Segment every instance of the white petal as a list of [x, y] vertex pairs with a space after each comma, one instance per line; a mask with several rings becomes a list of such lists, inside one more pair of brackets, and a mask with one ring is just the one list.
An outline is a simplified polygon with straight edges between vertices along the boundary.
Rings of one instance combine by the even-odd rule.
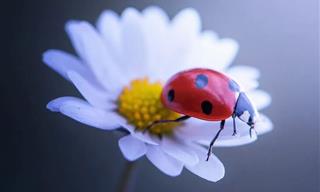
[[144, 155], [147, 151], [147, 148], [145, 143], [135, 138], [130, 135], [129, 135], [122, 137], [119, 141], [119, 146], [121, 151], [127, 160], [132, 161], [136, 160], [137, 159]]
[[247, 92], [248, 92], [255, 89], [259, 86], [259, 82], [256, 80], [245, 79], [241, 79], [233, 78], [239, 85], [242, 91]]
[[252, 67], [246, 66], [236, 66], [231, 68], [226, 71], [227, 75], [228, 75], [234, 80], [238, 83], [243, 91], [247, 92], [256, 88], [259, 86], [259, 81], [258, 83], [257, 79], [260, 75], [259, 71], [256, 69]]
[[69, 78], [80, 92], [86, 99], [90, 104], [98, 108], [105, 109], [115, 109], [116, 105], [111, 100], [115, 100], [115, 96], [112, 96], [102, 89], [92, 84], [83, 77], [77, 73], [73, 71], [68, 71], [68, 76]]
[[96, 31], [90, 24], [86, 22], [74, 21], [69, 21], [66, 25], [66, 29], [76, 49], [80, 56], [91, 69], [101, 84], [109, 91], [113, 91], [120, 92], [123, 84], [123, 79], [119, 77], [121, 77], [118, 66], [114, 62], [110, 54], [106, 48], [104, 42], [101, 37]]
[[[223, 136], [216, 142], [215, 146], [220, 147], [230, 147], [243, 145], [251, 143], [257, 140], [257, 134], [259, 135], [264, 134], [272, 130], [273, 126], [272, 123], [269, 118], [262, 114], [260, 114], [254, 130], [252, 132], [252, 137], [250, 137], [250, 134], [248, 126], [244, 123], [239, 121], [239, 124], [237, 121], [237, 133], [239, 133], [235, 136], [231, 136], [232, 132], [233, 132], [232, 129], [224, 130], [224, 136]], [[208, 140], [207, 142], [203, 141], [202, 144], [209, 144]], [[232, 126], [230, 120], [229, 122], [229, 126]]]
[[193, 166], [189, 166], [187, 165], [186, 167], [188, 170], [204, 179], [208, 180], [209, 181], [216, 182], [224, 177], [225, 173], [225, 169], [221, 161], [213, 154], [210, 156], [209, 161], [206, 161], [207, 155], [207, 150], [203, 148], [197, 147], [197, 150], [195, 150], [199, 157], [199, 163]]
[[200, 67], [214, 69], [220, 71], [222, 71], [230, 65], [234, 59], [238, 51], [238, 44], [235, 40], [231, 39], [218, 39], [216, 34], [212, 32], [204, 32], [191, 47], [192, 47], [192, 50], [188, 56], [188, 64], [191, 68]]
[[[168, 66], [163, 66], [166, 70], [168, 75], [172, 75], [177, 72], [185, 69], [190, 67], [187, 64], [189, 55], [192, 53], [192, 46], [198, 39], [200, 33], [201, 27], [201, 22], [198, 13], [193, 8], [189, 8], [183, 10], [176, 15], [173, 19], [171, 23], [170, 33], [167, 38], [167, 40], [169, 43], [165, 49], [168, 49], [169, 55], [167, 55], [167, 62], [164, 63]], [[167, 78], [169, 77], [164, 77]]]
[[144, 18], [143, 19], [143, 29], [145, 41], [146, 48], [145, 52], [146, 58], [146, 67], [148, 71], [148, 75], [151, 80], [158, 80], [164, 77], [164, 73], [167, 77], [167, 69], [170, 65], [167, 60], [170, 53], [170, 41], [168, 40], [169, 30], [169, 19], [165, 12], [161, 9], [157, 7], [152, 6], [144, 9], [143, 14]]
[[229, 69], [228, 72], [230, 75], [239, 76], [246, 76], [246, 78], [253, 79], [258, 79], [260, 76], [260, 72], [256, 68], [248, 66], [240, 65], [236, 66], [235, 66]]
[[148, 150], [146, 154], [147, 158], [159, 169], [166, 174], [170, 176], [179, 176], [183, 168], [183, 164], [179, 161], [170, 156], [162, 151], [160, 147], [156, 146], [148, 146]]
[[100, 109], [95, 108], [90, 105], [85, 101], [81, 99], [73, 97], [61, 97], [56, 99], [55, 99], [48, 103], [47, 108], [55, 112], [60, 112], [69, 117], [80, 122], [97, 128], [109, 130], [119, 128], [124, 121], [125, 120], [114, 112], [107, 112]]
[[172, 22], [172, 26], [174, 29], [175, 30], [179, 31], [181, 35], [185, 35], [188, 36], [188, 33], [196, 33], [200, 32], [201, 28], [201, 20], [198, 13], [195, 9], [191, 8], [186, 8], [178, 13], [173, 19]]
[[[217, 122], [213, 122], [201, 120], [200, 119], [190, 118], [189, 120], [185, 121], [183, 125], [179, 127], [176, 128], [174, 134], [178, 137], [182, 139], [187, 139], [193, 141], [205, 140], [209, 140], [213, 138], [212, 135], [214, 135], [219, 129], [219, 123]], [[222, 136], [223, 132], [221, 132]]]
[[216, 61], [213, 61], [214, 68], [220, 69], [227, 68], [233, 61], [236, 56], [239, 49], [239, 45], [238, 44], [235, 40], [227, 38], [222, 38], [224, 39], [220, 39], [215, 46], [214, 50], [212, 50], [212, 57], [216, 57], [215, 60]]
[[121, 26], [120, 21], [118, 15], [114, 12], [110, 10], [107, 10], [102, 13], [97, 22], [97, 27], [105, 42], [106, 46], [108, 50], [114, 58], [113, 59], [118, 62], [119, 62], [120, 53], [121, 49], [121, 41], [122, 43], [121, 36]]
[[[250, 138], [249, 132], [247, 129], [247, 133], [249, 134], [238, 134], [235, 136], [229, 136], [223, 137], [215, 143], [215, 146], [218, 147], [231, 147], [245, 145], [253, 142], [257, 140], [257, 136], [255, 132], [253, 131], [252, 130], [252, 135]], [[201, 141], [203, 142], [198, 142], [200, 143], [209, 145], [209, 142], [207, 142]], [[231, 138], [232, 137], [234, 138]]]
[[[43, 62], [45, 63], [51, 68], [68, 80], [67, 72], [71, 70], [76, 72], [80, 74], [88, 76], [89, 75], [89, 71], [87, 67], [83, 65], [79, 59], [72, 55], [63, 51], [59, 50], [52, 50], [54, 49], [46, 51], [43, 55]], [[90, 76], [92, 76], [91, 73]]]
[[[249, 126], [245, 123], [236, 118], [237, 135], [233, 137], [233, 123], [232, 118], [227, 119], [225, 125], [224, 130], [222, 130], [217, 140], [214, 145], [218, 147], [226, 147], [237, 146], [251, 143], [257, 139], [256, 132], [260, 135], [271, 131], [273, 127], [272, 123], [269, 118], [264, 115], [260, 113], [259, 118], [255, 126], [255, 131], [252, 131], [252, 137], [250, 137]], [[202, 144], [209, 145], [210, 141], [213, 139], [220, 127], [220, 122], [213, 122], [205, 121], [197, 119], [191, 119], [186, 121], [184, 125], [176, 129], [175, 133], [179, 138], [191, 140], [196, 141]]]
[[197, 163], [198, 163], [199, 160], [196, 153], [187, 146], [187, 144], [181, 142], [176, 138], [171, 138], [164, 136], [161, 141], [161, 147], [164, 152], [175, 158], [179, 160], [185, 164], [189, 165], [193, 165]]
[[133, 126], [126, 123], [123, 123], [121, 126], [130, 132], [131, 135], [136, 138], [146, 143], [153, 145], [158, 145], [159, 143], [159, 139], [158, 139], [154, 136], [149, 134], [148, 132], [144, 133], [142, 131], [136, 130], [135, 129]]
[[161, 21], [169, 22], [169, 20], [168, 16], [164, 10], [159, 7], [155, 6], [150, 6], [146, 8], [145, 8], [142, 13], [144, 17], [156, 17], [160, 19], [160, 20], [157, 21], [163, 22]]
[[260, 90], [254, 90], [246, 93], [250, 99], [254, 104], [258, 111], [259, 110], [264, 109], [266, 107], [270, 105], [271, 101], [271, 97], [267, 92]]
[[255, 129], [258, 135], [261, 135], [271, 131], [273, 129], [273, 125], [270, 119], [266, 116], [262, 114], [261, 115], [260, 113], [259, 118], [255, 126]]
[[[184, 126], [176, 130], [176, 133], [178, 137], [196, 141], [202, 144], [208, 145], [217, 133], [220, 128], [220, 122], [216, 122], [204, 121], [196, 119], [190, 119]], [[256, 140], [256, 136], [254, 131], [252, 131], [252, 137], [250, 137], [249, 126], [245, 123], [237, 119], [236, 121], [237, 129], [237, 135], [233, 137], [233, 123], [231, 117], [226, 121], [224, 129], [221, 132], [217, 140], [213, 146], [237, 146], [247, 144], [252, 142]]]
[[123, 73], [127, 75], [130, 78], [136, 78], [147, 75], [146, 72], [146, 59], [145, 57], [147, 53], [145, 46], [145, 41], [142, 26], [142, 18], [140, 14], [136, 9], [132, 8], [128, 8], [123, 11], [122, 18], [122, 29], [121, 33], [122, 39], [122, 53], [125, 57], [122, 57], [122, 66]]

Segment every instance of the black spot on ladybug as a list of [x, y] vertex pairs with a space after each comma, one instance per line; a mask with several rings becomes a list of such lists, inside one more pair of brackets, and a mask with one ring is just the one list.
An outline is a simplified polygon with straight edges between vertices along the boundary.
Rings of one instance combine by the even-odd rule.
[[202, 112], [206, 114], [206, 115], [210, 115], [212, 111], [213, 106], [212, 105], [210, 101], [205, 100], [205, 102], [204, 100], [201, 104]]
[[203, 74], [198, 74], [200, 75], [197, 75], [195, 82], [196, 87], [199, 88], [204, 88], [208, 83], [208, 78], [207, 76]]
[[239, 86], [234, 80], [230, 79], [229, 82], [229, 88], [234, 92], [239, 92], [240, 91], [240, 87]]
[[175, 93], [173, 89], [172, 89], [170, 90], [169, 91], [167, 97], [170, 102], [172, 102], [174, 100], [175, 94]]

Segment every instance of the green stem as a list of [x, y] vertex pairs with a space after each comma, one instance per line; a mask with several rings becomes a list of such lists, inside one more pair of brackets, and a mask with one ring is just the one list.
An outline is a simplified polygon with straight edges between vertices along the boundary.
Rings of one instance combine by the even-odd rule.
[[133, 192], [134, 186], [134, 179], [135, 181], [134, 172], [136, 163], [135, 161], [131, 162], [132, 161], [127, 161], [125, 167], [125, 168], [122, 174], [122, 177], [119, 184], [117, 192]]

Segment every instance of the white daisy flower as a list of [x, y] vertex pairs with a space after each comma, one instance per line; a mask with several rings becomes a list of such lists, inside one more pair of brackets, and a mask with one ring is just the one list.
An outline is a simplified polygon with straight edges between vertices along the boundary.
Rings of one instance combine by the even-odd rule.
[[[145, 155], [154, 165], [164, 173], [171, 176], [176, 176], [180, 174], [184, 167], [193, 173], [209, 181], [217, 181], [224, 177], [225, 171], [224, 166], [214, 154], [206, 162], [207, 150], [204, 146], [213, 138], [219, 129], [219, 123], [199, 120], [194, 118], [181, 123], [172, 123], [157, 125], [145, 133], [141, 131], [153, 121], [161, 119], [176, 119], [179, 115], [163, 107], [160, 101], [162, 86], [168, 78], [177, 72], [186, 69], [200, 67], [213, 69], [229, 75], [239, 83], [259, 110], [263, 109], [270, 104], [271, 98], [266, 92], [257, 89], [258, 83], [259, 71], [251, 67], [241, 66], [229, 67], [239, 49], [236, 41], [226, 38], [219, 38], [213, 31], [201, 31], [201, 23], [198, 13], [193, 9], [184, 9], [171, 20], [164, 11], [156, 7], [149, 7], [140, 12], [133, 8], [128, 8], [119, 16], [115, 13], [108, 10], [102, 13], [95, 27], [84, 21], [71, 21], [66, 24], [66, 30], [69, 36], [78, 56], [74, 56], [61, 50], [49, 50], [44, 53], [43, 59], [46, 64], [69, 81], [77, 88], [84, 98], [68, 97], [61, 97], [53, 100], [46, 106], [52, 111], [61, 113], [73, 119], [90, 126], [106, 130], [125, 129], [128, 134], [119, 140], [119, 147], [125, 158], [129, 161], [133, 161]], [[232, 120], [228, 119], [224, 129], [214, 146], [236, 146], [252, 142], [256, 139], [256, 134], [250, 139], [248, 126], [237, 119], [238, 134], [233, 136]], [[272, 123], [266, 116], [261, 115], [260, 120], [256, 126], [257, 133], [261, 134], [272, 130]]]

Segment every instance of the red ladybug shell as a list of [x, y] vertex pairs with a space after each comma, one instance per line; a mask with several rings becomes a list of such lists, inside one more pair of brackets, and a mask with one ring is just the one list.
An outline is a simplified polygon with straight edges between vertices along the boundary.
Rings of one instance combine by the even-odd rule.
[[237, 84], [229, 78], [223, 74], [213, 70], [197, 68], [180, 72], [171, 77], [164, 87], [161, 96], [162, 105], [176, 112], [193, 117], [210, 121], [220, 121], [228, 118], [233, 114], [236, 101], [236, 93], [238, 90]]

